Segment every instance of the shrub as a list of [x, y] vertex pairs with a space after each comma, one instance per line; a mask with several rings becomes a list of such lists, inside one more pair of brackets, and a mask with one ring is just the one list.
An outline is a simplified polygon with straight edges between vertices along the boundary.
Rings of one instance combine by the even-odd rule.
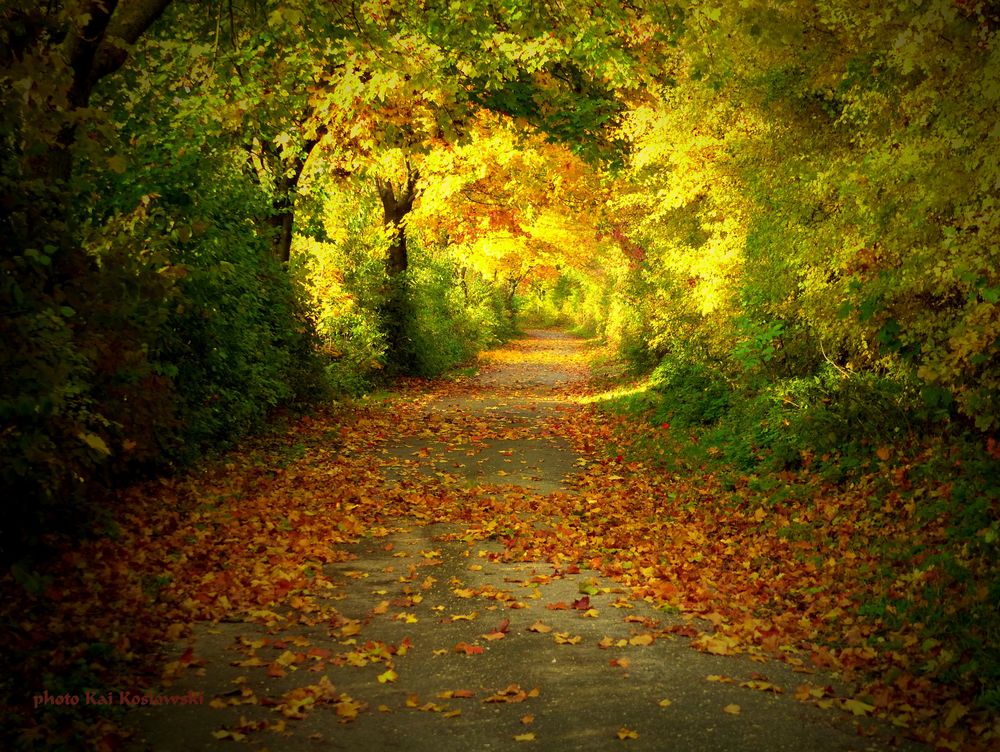
[[714, 369], [681, 354], [668, 356], [662, 360], [649, 377], [650, 387], [663, 395], [667, 417], [680, 426], [705, 425], [712, 424], [721, 418], [731, 405], [733, 392], [727, 381]]

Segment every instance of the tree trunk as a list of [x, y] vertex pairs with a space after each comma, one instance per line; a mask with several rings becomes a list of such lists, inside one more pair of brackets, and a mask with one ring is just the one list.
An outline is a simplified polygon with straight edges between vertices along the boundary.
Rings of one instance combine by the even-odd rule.
[[274, 231], [272, 238], [272, 251], [277, 261], [286, 267], [290, 260], [290, 254], [293, 236], [295, 192], [304, 161], [300, 159], [301, 164], [295, 169], [294, 177], [290, 177], [283, 173], [277, 181], [275, 198], [273, 204], [273, 213], [268, 220]]
[[386, 329], [389, 362], [405, 372], [411, 370], [413, 358], [407, 345], [406, 326], [408, 315], [409, 298], [406, 272], [408, 268], [408, 260], [404, 219], [414, 204], [419, 174], [407, 164], [407, 183], [397, 190], [390, 181], [376, 178], [376, 187], [383, 206], [383, 224], [390, 232], [391, 240], [386, 262], [389, 284], [383, 311]]
[[48, 275], [53, 285], [92, 271], [92, 264], [79, 247], [77, 232], [71, 221], [73, 158], [73, 147], [79, 136], [79, 113], [88, 107], [97, 82], [115, 72], [127, 61], [129, 48], [161, 16], [171, 0], [86, 0], [76, 3], [66, 29], [53, 29], [31, 9], [13, 13], [4, 22], [15, 30], [10, 48], [0, 51], [0, 62], [9, 67], [40, 65], [49, 60], [37, 75], [48, 75], [46, 82], [53, 90], [48, 104], [34, 107], [31, 103], [20, 112], [26, 123], [19, 152], [6, 157], [20, 162], [21, 185], [0, 196], [9, 213], [0, 230], [9, 244], [5, 252], [16, 255], [26, 247], [47, 245], [56, 248]]
[[408, 269], [408, 261], [404, 220], [413, 207], [419, 175], [407, 162], [407, 180], [405, 186], [400, 187], [398, 193], [391, 181], [376, 178], [376, 186], [383, 208], [383, 222], [385, 227], [390, 229], [392, 239], [387, 260], [387, 270], [390, 277], [394, 277]]
[[312, 152], [326, 134], [326, 127], [320, 126], [313, 137], [306, 140], [303, 145], [301, 154], [295, 156], [288, 162], [281, 159], [280, 152], [272, 146], [269, 151], [273, 161], [272, 168], [276, 174], [272, 212], [267, 221], [273, 229], [272, 242], [272, 252], [279, 263], [286, 267], [289, 263], [293, 236], [295, 204], [299, 181]]
[[[65, 61], [72, 73], [66, 99], [72, 112], [88, 107], [94, 89], [100, 80], [121, 68], [128, 58], [128, 50], [155, 21], [160, 18], [171, 0], [137, 0], [121, 3], [116, 0], [92, 0], [86, 2], [77, 17], [86, 19], [84, 26], [70, 28], [60, 46]], [[71, 117], [61, 128], [48, 160], [49, 177], [68, 182], [72, 171], [70, 149], [77, 137], [77, 126]]]

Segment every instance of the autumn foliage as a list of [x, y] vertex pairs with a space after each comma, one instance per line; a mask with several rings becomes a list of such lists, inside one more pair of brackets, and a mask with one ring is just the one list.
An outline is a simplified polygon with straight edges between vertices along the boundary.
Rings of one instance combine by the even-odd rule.
[[[712, 654], [750, 652], [841, 672], [859, 687], [849, 711], [877, 715], [947, 749], [995, 741], [998, 692], [1000, 331], [997, 7], [983, 0], [905, 3], [581, 2], [367, 0], [349, 4], [304, 0], [186, 4], [162, 0], [32, 3], [0, 0], [0, 488], [8, 505], [0, 534], [8, 665], [67, 691], [149, 669], [136, 656], [228, 612], [304, 606], [342, 542], [379, 531], [385, 514], [464, 523], [473, 536], [504, 541], [510, 555], [599, 570], [661, 606], [703, 616], [714, 626], [694, 643]], [[410, 401], [388, 411], [363, 401], [382, 388], [459, 390], [393, 378], [440, 376], [515, 335], [525, 324], [567, 327], [600, 343], [593, 385], [575, 396], [591, 405], [543, 428], [569, 438], [586, 461], [572, 496], [531, 500], [473, 490], [461, 502], [444, 486], [391, 487], [364, 452], [419, 425]], [[115, 733], [109, 724], [83, 730], [57, 718], [45, 728], [73, 743]], [[355, 701], [321, 685], [295, 702], [324, 702], [356, 714]], [[12, 710], [29, 746], [44, 729]], [[258, 438], [277, 419], [298, 437]]]

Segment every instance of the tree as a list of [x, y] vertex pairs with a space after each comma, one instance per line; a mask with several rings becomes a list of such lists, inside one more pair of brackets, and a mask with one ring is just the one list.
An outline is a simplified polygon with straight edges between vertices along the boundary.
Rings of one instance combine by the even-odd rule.
[[419, 172], [412, 167], [409, 159], [405, 159], [405, 178], [396, 186], [390, 178], [375, 177], [376, 189], [383, 207], [383, 221], [390, 238], [387, 266], [388, 274], [392, 277], [405, 273], [408, 267], [405, 220], [412, 209], [416, 198], [419, 179]]

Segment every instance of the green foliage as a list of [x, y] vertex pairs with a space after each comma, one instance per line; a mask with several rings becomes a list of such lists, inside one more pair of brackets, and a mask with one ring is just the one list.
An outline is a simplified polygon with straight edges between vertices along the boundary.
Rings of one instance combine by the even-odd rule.
[[536, 285], [526, 294], [518, 297], [517, 305], [522, 325], [530, 327], [567, 327], [580, 336], [592, 337], [598, 334], [606, 316], [607, 290], [588, 275], [570, 267], [561, 270], [555, 282], [550, 285]]
[[449, 261], [439, 260], [418, 255], [418, 259], [407, 274], [406, 285], [408, 306], [405, 313], [403, 330], [406, 346], [400, 364], [406, 373], [427, 377], [439, 376], [448, 370], [473, 358], [480, 351], [507, 338], [513, 333], [511, 320], [504, 307], [501, 294], [480, 281], [474, 281], [466, 294], [458, 283], [455, 265]]
[[[8, 142], [0, 166], [6, 196], [13, 186], [45, 186], [41, 194], [24, 193], [8, 217], [11, 245], [5, 249], [0, 297], [3, 377], [0, 412], [6, 428], [0, 437], [0, 484], [13, 501], [0, 544], [6, 557], [48, 528], [92, 524], [108, 485], [174, 466], [258, 427], [275, 407], [323, 393], [322, 366], [315, 356], [311, 317], [298, 290], [272, 258], [266, 236], [255, 231], [258, 218], [266, 213], [267, 197], [241, 173], [227, 149], [202, 133], [183, 147], [155, 136], [155, 108], [120, 126], [131, 138], [115, 142], [106, 111], [80, 123], [95, 127], [95, 140], [108, 139], [116, 151], [111, 158], [90, 140], [71, 150], [71, 180], [25, 179], [33, 161]], [[46, 135], [31, 120], [12, 117], [21, 133], [44, 142]]]
[[373, 197], [336, 192], [319, 204], [316, 237], [297, 237], [293, 250], [291, 271], [309, 290], [315, 312], [322, 353], [327, 357], [326, 373], [332, 390], [340, 395], [359, 396], [370, 390], [382, 377], [386, 364], [387, 338], [381, 315], [388, 283], [383, 255], [386, 241]]
[[663, 396], [664, 419], [683, 427], [713, 424], [724, 415], [734, 399], [733, 391], [728, 383], [716, 370], [681, 355], [672, 355], [666, 357], [649, 376], [650, 388]]

